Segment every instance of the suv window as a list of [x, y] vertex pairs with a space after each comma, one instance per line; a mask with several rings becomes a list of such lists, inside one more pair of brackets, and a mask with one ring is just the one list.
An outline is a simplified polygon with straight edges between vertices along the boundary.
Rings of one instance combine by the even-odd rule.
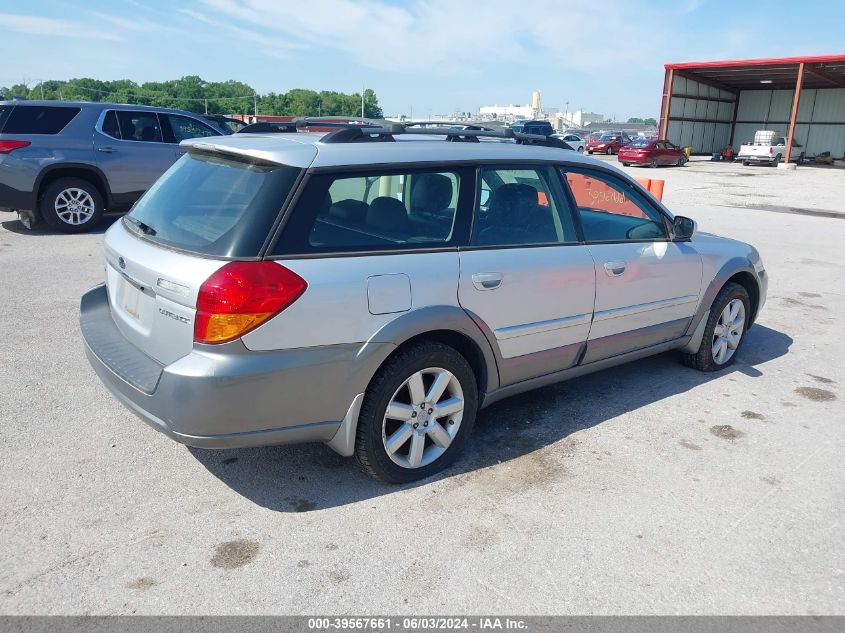
[[2, 133], [5, 121], [8, 116], [11, 112], [14, 106], [0, 106], [0, 133]]
[[553, 244], [577, 241], [571, 214], [566, 204], [559, 178], [552, 166], [532, 167], [486, 167], [481, 169], [472, 244], [481, 246], [502, 245]]
[[312, 176], [274, 252], [278, 255], [294, 253], [384, 250], [433, 247], [456, 244], [463, 239], [466, 231], [461, 230], [457, 219], [462, 182], [472, 177], [465, 170], [387, 170], [364, 174], [325, 174]]
[[53, 135], [58, 134], [80, 111], [80, 107], [54, 106], [18, 106], [13, 107], [3, 128], [3, 133], [14, 134], [30, 134]]
[[169, 114], [165, 115], [159, 115], [168, 118], [173, 137], [167, 141], [178, 143], [183, 140], [194, 138], [214, 136], [219, 136], [220, 134], [216, 132], [210, 127], [192, 118], [176, 115]]
[[207, 153], [192, 152], [178, 161], [145, 193], [125, 219], [125, 224], [141, 237], [168, 246], [205, 255], [228, 257], [254, 257], [259, 254], [301, 170], [297, 168], [262, 163]]
[[103, 121], [101, 131], [105, 134], [116, 139], [122, 139], [122, 137], [117, 116], [114, 110], [106, 112]]
[[117, 111], [117, 117], [122, 140], [153, 142], [163, 142], [162, 132], [157, 114], [155, 112], [135, 111]]
[[566, 180], [575, 200], [585, 239], [589, 242], [620, 241], [647, 241], [667, 239], [668, 235], [663, 215], [646, 201], [630, 186], [612, 177], [592, 172], [566, 171]]

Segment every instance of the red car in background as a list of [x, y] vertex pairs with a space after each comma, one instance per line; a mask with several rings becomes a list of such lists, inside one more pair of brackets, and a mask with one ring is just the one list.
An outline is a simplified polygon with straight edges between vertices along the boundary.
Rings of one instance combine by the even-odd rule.
[[611, 155], [617, 153], [625, 145], [631, 142], [631, 138], [624, 132], [605, 132], [596, 137], [590, 137], [585, 149], [589, 154], [598, 153]]
[[688, 159], [681, 148], [666, 140], [644, 139], [639, 139], [623, 147], [618, 153], [618, 161], [626, 166], [633, 165], [648, 165], [654, 168], [665, 165], [683, 166]]

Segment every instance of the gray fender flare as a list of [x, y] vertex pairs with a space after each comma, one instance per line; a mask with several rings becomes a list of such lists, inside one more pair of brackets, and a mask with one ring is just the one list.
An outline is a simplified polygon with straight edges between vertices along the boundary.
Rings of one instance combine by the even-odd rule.
[[704, 327], [712, 305], [718, 293], [729, 279], [738, 273], [747, 272], [757, 281], [759, 290], [759, 281], [755, 270], [749, 259], [742, 257], [734, 257], [726, 262], [715, 275], [703, 293], [697, 310], [688, 327], [686, 334], [693, 337], [684, 349], [685, 352], [695, 341], [698, 336], [698, 343], [692, 353], [697, 350], [703, 336]]
[[[387, 323], [364, 344], [359, 352], [359, 356], [370, 356], [369, 350], [374, 348], [381, 351], [377, 355], [382, 357], [367, 380], [367, 384], [377, 369], [395, 349], [412, 338], [429, 332], [446, 331], [458, 333], [469, 339], [480, 352], [483, 361], [482, 394], [491, 392], [499, 387], [499, 374], [495, 355], [489, 339], [492, 333], [484, 333], [481, 321], [473, 318], [460, 307], [444, 305], [426, 307], [406, 313]], [[340, 426], [334, 437], [327, 443], [329, 447], [344, 456], [353, 456], [358, 420], [364, 392], [360, 392], [354, 397]], [[386, 354], [380, 350], [389, 350]]]

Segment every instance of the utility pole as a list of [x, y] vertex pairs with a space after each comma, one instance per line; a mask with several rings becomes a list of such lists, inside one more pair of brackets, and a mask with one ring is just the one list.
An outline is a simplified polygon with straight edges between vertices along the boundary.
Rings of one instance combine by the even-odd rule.
[[42, 80], [39, 85], [40, 85], [41, 100], [44, 100], [43, 81], [44, 80]]
[[258, 110], [257, 107], [257, 95], [258, 94], [254, 93], [254, 114], [256, 118], [256, 123], [257, 121]]
[[361, 101], [361, 117], [364, 118], [365, 116], [365, 87], [362, 86]]
[[207, 116], [208, 112], [208, 98], [204, 99], [205, 113]]

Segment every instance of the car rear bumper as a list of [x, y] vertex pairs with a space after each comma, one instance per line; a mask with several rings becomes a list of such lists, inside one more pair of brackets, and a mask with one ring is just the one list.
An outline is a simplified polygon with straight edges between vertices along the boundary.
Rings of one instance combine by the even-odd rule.
[[36, 205], [36, 197], [33, 191], [22, 191], [14, 188], [6, 184], [0, 183], [0, 211], [23, 210], [34, 210]]
[[129, 409], [148, 424], [180, 443], [201, 448], [228, 448], [308, 442], [329, 442], [334, 436], [357, 394], [365, 390], [371, 368], [355, 362], [360, 346], [335, 346], [252, 353], [239, 341], [218, 346], [196, 345], [190, 354], [166, 366], [147, 356], [123, 337], [112, 320], [105, 285], [92, 288], [81, 298], [80, 323], [89, 361], [104, 385]]
[[773, 163], [775, 156], [741, 155], [736, 156], [735, 160], [742, 161], [754, 162], [759, 163]]

